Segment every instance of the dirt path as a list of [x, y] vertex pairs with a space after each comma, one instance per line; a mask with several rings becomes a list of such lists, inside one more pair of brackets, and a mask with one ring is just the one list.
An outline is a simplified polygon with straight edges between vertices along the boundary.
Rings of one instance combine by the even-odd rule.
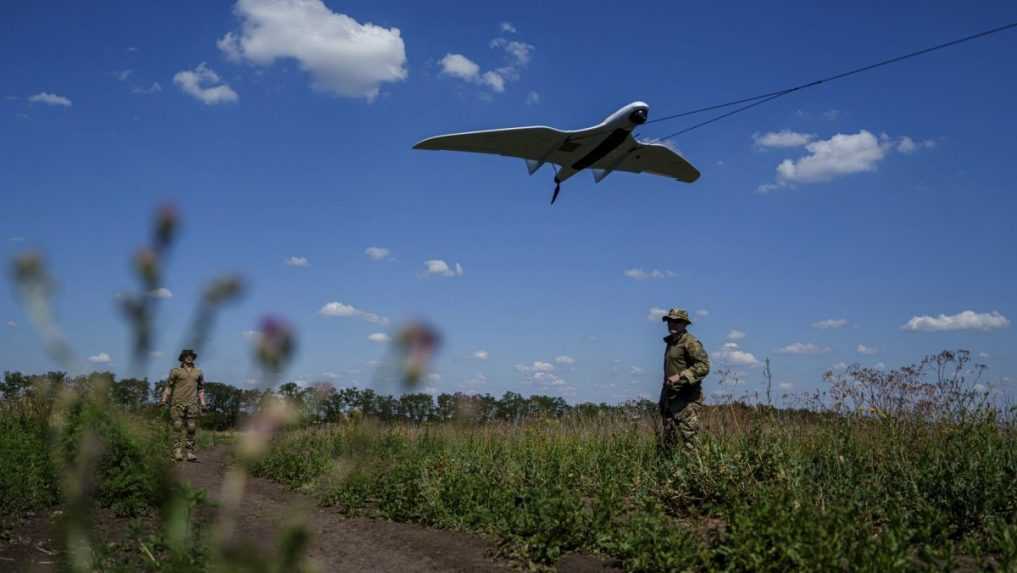
[[[495, 547], [493, 543], [475, 535], [373, 519], [345, 518], [334, 509], [318, 507], [311, 498], [288, 490], [283, 486], [268, 480], [255, 478], [249, 481], [244, 500], [238, 515], [238, 532], [246, 539], [264, 545], [265, 540], [275, 539], [275, 534], [281, 526], [280, 517], [297, 512], [305, 516], [312, 535], [310, 557], [318, 563], [323, 571], [425, 572], [448, 571], [466, 572], [513, 571], [511, 563], [493, 557]], [[223, 477], [228, 461], [226, 448], [221, 446], [204, 452], [200, 463], [178, 465], [181, 479], [194, 487], [206, 490], [211, 500], [218, 501]], [[612, 570], [598, 560], [574, 554], [561, 560], [558, 570], [572, 572]]]
[[[376, 519], [347, 518], [333, 508], [321, 508], [310, 498], [269, 480], [255, 478], [250, 480], [237, 516], [237, 531], [241, 539], [268, 552], [289, 515], [302, 515], [311, 532], [310, 556], [323, 572], [343, 571], [408, 573], [423, 572], [493, 572], [518, 570], [520, 565], [494, 557], [495, 544], [487, 539], [466, 533], [434, 529]], [[27, 517], [14, 533], [15, 539], [0, 540], [0, 571], [56, 571], [60, 561], [55, 523], [59, 510]], [[179, 478], [193, 488], [205, 490], [210, 501], [220, 501], [222, 483], [229, 460], [227, 447], [219, 446], [202, 452], [199, 463], [180, 463], [176, 468]], [[569, 573], [619, 571], [594, 558], [571, 554], [560, 561], [557, 569]], [[128, 528], [127, 521], [113, 516], [107, 512], [100, 512], [96, 525], [107, 537], [122, 537]], [[200, 521], [209, 522], [215, 519], [215, 503], [201, 507], [197, 516]]]

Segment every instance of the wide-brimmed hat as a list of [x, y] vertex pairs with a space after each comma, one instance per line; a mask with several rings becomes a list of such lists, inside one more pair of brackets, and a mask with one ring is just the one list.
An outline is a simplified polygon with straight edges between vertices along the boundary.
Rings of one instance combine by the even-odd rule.
[[686, 310], [678, 308], [671, 308], [666, 314], [662, 316], [662, 321], [674, 320], [683, 321], [689, 324], [692, 323]]
[[196, 359], [198, 355], [194, 350], [190, 349], [185, 349], [181, 351], [177, 361], [183, 362], [185, 356], [190, 356], [195, 359]]

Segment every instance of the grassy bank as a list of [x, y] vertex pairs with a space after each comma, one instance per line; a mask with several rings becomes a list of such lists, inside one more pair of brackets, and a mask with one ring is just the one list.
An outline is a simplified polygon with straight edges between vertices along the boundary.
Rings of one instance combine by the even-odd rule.
[[709, 410], [702, 448], [693, 455], [657, 456], [651, 421], [606, 416], [537, 421], [521, 424], [401, 426], [356, 422], [291, 432], [277, 439], [270, 454], [256, 469], [261, 474], [316, 493], [323, 503], [338, 505], [353, 513], [486, 533], [501, 539], [507, 552], [539, 563], [553, 563], [564, 551], [585, 550], [621, 559], [628, 570], [876, 570], [949, 569], [964, 565], [1008, 569], [1017, 568], [1017, 449], [1013, 428], [987, 409], [953, 422], [930, 423], [898, 417], [847, 415], [806, 415], [720, 406]]

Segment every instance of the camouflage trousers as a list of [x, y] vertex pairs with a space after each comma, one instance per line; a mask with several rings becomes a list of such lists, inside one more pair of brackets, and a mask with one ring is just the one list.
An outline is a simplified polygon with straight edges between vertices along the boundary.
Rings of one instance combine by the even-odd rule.
[[662, 427], [658, 437], [658, 449], [664, 453], [669, 453], [680, 443], [688, 450], [694, 450], [698, 445], [699, 417], [700, 411], [703, 405], [701, 384], [674, 388], [666, 384], [662, 388], [659, 404], [662, 421]]
[[174, 449], [185, 449], [192, 452], [195, 448], [195, 438], [197, 430], [197, 421], [201, 412], [199, 405], [193, 404], [182, 403], [180, 404], [173, 404], [170, 408], [170, 412], [174, 434], [174, 441], [173, 445]]

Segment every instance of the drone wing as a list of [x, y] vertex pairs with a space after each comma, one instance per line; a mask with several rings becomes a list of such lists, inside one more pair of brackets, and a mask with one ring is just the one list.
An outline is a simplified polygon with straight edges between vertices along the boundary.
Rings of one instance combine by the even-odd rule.
[[557, 130], [546, 126], [534, 126], [469, 132], [431, 137], [416, 144], [413, 149], [459, 151], [501, 155], [521, 158], [536, 161], [548, 161], [561, 164], [566, 162], [579, 145], [566, 140], [578, 133]]
[[625, 159], [613, 169], [626, 172], [640, 173], [644, 172], [674, 178], [682, 182], [691, 183], [697, 180], [700, 176], [700, 172], [678, 153], [669, 147], [658, 143], [649, 143], [637, 142], [638, 147], [626, 155]]

